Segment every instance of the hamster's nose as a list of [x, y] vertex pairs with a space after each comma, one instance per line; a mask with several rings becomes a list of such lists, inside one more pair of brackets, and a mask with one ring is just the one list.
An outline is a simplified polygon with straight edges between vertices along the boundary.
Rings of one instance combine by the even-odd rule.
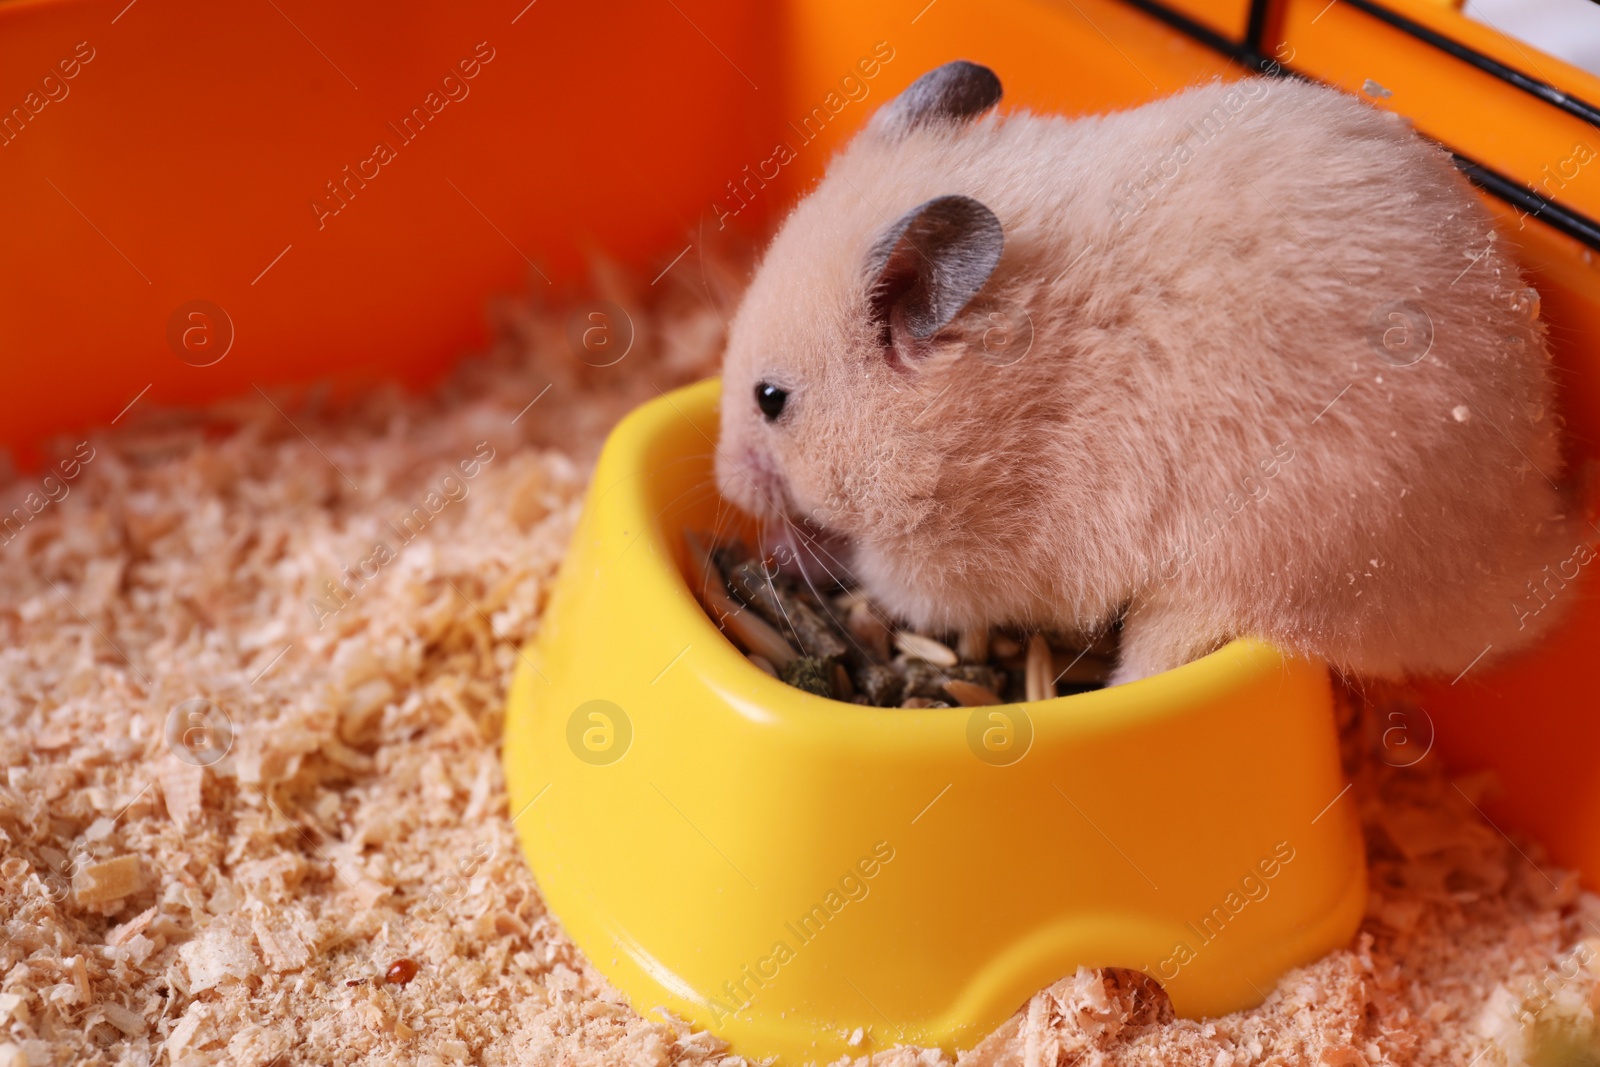
[[727, 500], [755, 516], [768, 518], [782, 514], [784, 497], [776, 478], [749, 448], [718, 452], [715, 461], [717, 488]]

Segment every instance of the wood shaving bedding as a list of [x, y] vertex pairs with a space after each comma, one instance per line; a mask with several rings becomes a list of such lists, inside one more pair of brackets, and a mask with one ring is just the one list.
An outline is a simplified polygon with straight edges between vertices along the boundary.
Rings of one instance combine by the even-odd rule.
[[[87, 439], [95, 453], [69, 491], [0, 549], [0, 1067], [58, 1064], [635, 1064], [641, 1067], [737, 1063], [719, 1040], [658, 1011], [635, 1013], [574, 948], [546, 910], [514, 844], [499, 761], [503, 696], [523, 642], [535, 633], [602, 435], [631, 406], [714, 370], [734, 274], [715, 267], [665, 294], [602, 270], [600, 295], [632, 311], [639, 336], [623, 364], [590, 367], [568, 350], [566, 314], [525, 300], [500, 306], [501, 343], [426, 397], [381, 388], [343, 406], [304, 397], [250, 398], [202, 412], [163, 413]], [[1261, 1008], [1206, 1022], [1172, 1020], [1145, 983], [1083, 970], [1039, 994], [960, 1065], [1193, 1064], [1199, 1067], [1519, 1064], [1594, 1047], [1600, 994], [1600, 901], [1542, 859], [1535, 843], [1505, 840], [1474, 808], [1488, 783], [1448, 779], [1431, 758], [1404, 769], [1383, 762], [1375, 714], [1347, 693], [1344, 739], [1368, 838], [1374, 888], [1365, 924], [1353, 945], [1285, 976]], [[873, 1064], [949, 1064], [939, 1051], [901, 1048], [872, 1057]], [[7, 509], [30, 490], [22, 478], [2, 490]]]

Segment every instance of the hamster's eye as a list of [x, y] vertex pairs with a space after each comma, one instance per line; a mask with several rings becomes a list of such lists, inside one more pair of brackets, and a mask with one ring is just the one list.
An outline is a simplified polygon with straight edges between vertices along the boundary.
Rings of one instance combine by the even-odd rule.
[[755, 398], [759, 408], [768, 421], [775, 421], [783, 412], [788, 395], [786, 391], [767, 382], [759, 382], [755, 388]]

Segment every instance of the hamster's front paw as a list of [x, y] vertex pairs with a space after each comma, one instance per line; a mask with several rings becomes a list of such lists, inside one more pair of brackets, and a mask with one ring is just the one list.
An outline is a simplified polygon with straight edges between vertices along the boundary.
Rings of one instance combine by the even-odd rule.
[[1225, 643], [1229, 638], [1190, 612], [1157, 600], [1142, 600], [1131, 606], [1123, 621], [1118, 662], [1108, 682], [1113, 686], [1142, 679], [1173, 669], [1209, 653]]

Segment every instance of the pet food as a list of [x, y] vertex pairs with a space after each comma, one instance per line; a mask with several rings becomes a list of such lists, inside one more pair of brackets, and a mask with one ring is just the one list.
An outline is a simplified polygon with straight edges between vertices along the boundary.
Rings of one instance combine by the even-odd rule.
[[832, 699], [879, 707], [938, 708], [1041, 700], [1104, 686], [1115, 657], [1115, 634], [1089, 639], [1034, 633], [976, 630], [954, 635], [929, 635], [901, 627], [856, 590], [843, 587], [818, 588], [787, 573], [740, 541], [708, 539], [686, 532], [691, 581], [706, 612], [758, 667], [796, 688]]

